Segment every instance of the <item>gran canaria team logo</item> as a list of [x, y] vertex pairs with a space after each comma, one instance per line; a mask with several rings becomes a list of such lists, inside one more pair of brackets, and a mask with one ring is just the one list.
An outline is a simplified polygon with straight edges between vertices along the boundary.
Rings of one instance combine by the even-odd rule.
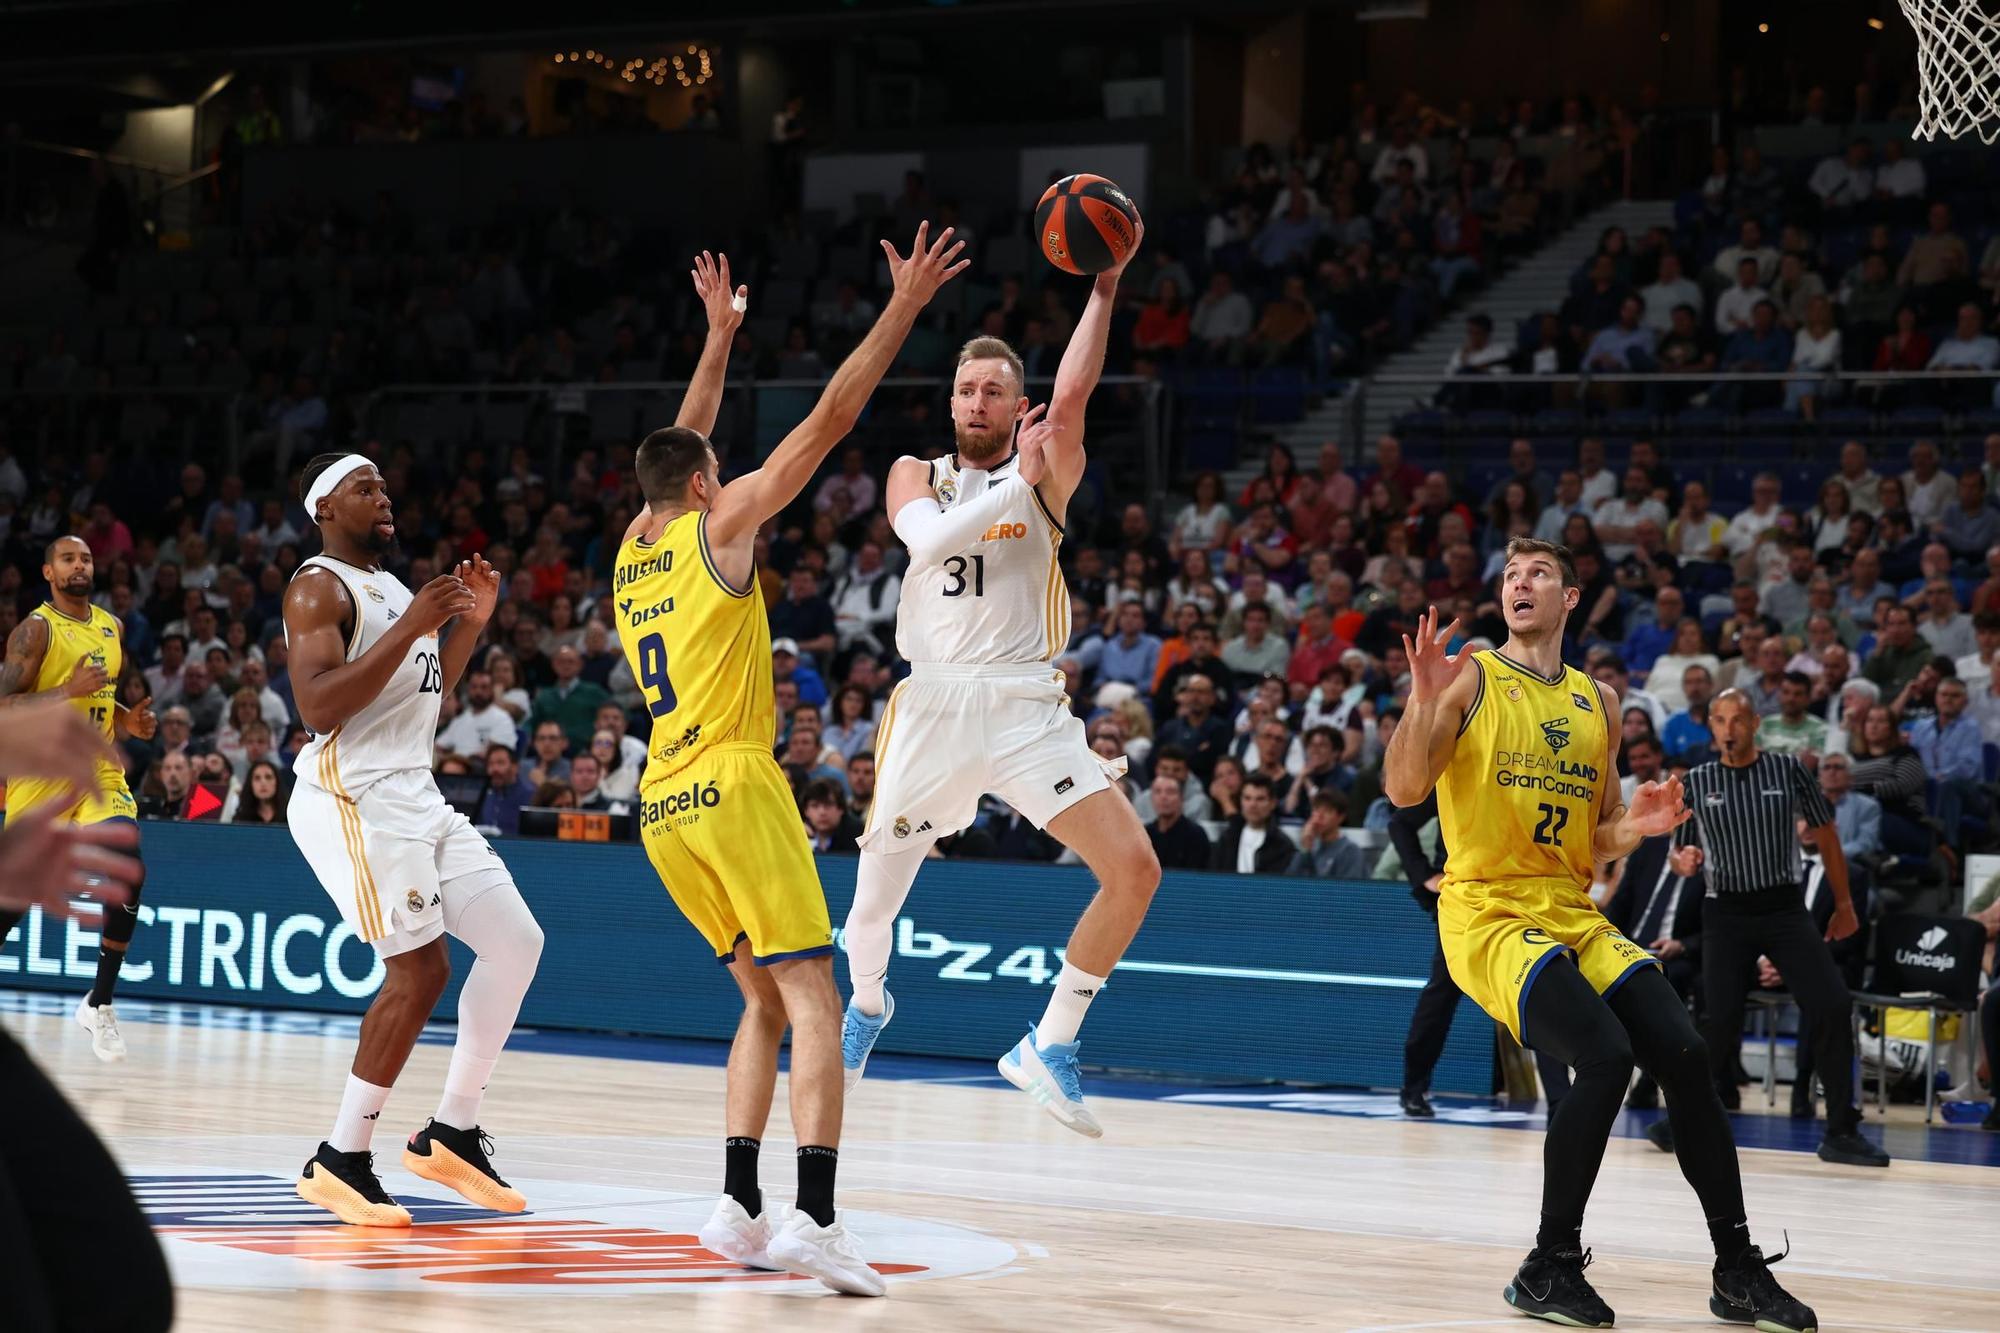
[[1546, 720], [1540, 724], [1543, 730], [1545, 739], [1553, 751], [1560, 753], [1570, 742], [1570, 736], [1568, 732], [1569, 718]]

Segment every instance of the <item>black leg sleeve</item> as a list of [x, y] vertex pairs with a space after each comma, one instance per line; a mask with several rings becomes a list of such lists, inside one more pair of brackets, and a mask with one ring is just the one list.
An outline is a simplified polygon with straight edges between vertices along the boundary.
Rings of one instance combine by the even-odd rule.
[[[166, 1333], [172, 1324], [173, 1300], [168, 1270], [158, 1242], [111, 1155], [62, 1094], [9, 1035], [0, 1037], [0, 1174], [11, 1188], [11, 1197], [0, 1197], [0, 1273], [15, 1267], [4, 1287], [9, 1304], [17, 1288], [43, 1292], [55, 1328], [68, 1333]], [[15, 1244], [16, 1230], [26, 1231], [27, 1244]]]
[[1854, 1087], [1854, 1056], [1851, 1017], [1851, 995], [1828, 946], [1806, 909], [1802, 906], [1766, 918], [1764, 950], [1781, 973], [1804, 1016], [1803, 1037], [1810, 1035], [1814, 1070], [1826, 1088], [1828, 1134], [1852, 1133], [1860, 1122]]
[[1540, 1246], [1548, 1243], [1553, 1230], [1579, 1230], [1612, 1127], [1618, 1115], [1634, 1066], [1633, 1046], [1612, 1010], [1583, 977], [1567, 955], [1542, 968], [1528, 992], [1525, 1011], [1526, 1036], [1532, 1047], [1576, 1071], [1572, 1085], [1551, 1115], [1545, 1141], [1545, 1173]]
[[1404, 1057], [1403, 1087], [1405, 1091], [1428, 1092], [1432, 1074], [1442, 1054], [1462, 992], [1450, 975], [1441, 944], [1434, 951], [1429, 978], [1419, 996], [1406, 1038]]
[[1700, 1199], [1707, 1221], [1741, 1224], [1745, 1218], [1740, 1172], [1732, 1130], [1712, 1077], [1707, 1050], [1682, 1001], [1664, 975], [1652, 968], [1641, 968], [1611, 995], [1609, 1004], [1629, 1036], [1638, 1064], [1660, 1085], [1673, 1132], [1678, 1164]]

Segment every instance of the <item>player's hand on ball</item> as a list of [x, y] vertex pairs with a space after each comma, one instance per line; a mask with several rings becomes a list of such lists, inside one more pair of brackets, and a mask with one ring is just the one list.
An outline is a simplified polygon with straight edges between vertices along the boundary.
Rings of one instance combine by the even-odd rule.
[[698, 296], [704, 305], [710, 330], [727, 336], [742, 324], [747, 306], [748, 286], [732, 287], [730, 266], [726, 254], [712, 255], [705, 251], [694, 259], [695, 266], [690, 272]]
[[895, 294], [926, 304], [943, 284], [969, 266], [970, 260], [960, 258], [965, 242], [953, 242], [954, 229], [947, 227], [933, 244], [929, 240], [928, 221], [919, 224], [909, 259], [904, 259], [886, 239], [880, 242], [887, 259]]
[[1046, 446], [1054, 431], [1052, 423], [1046, 419], [1047, 404], [1041, 404], [1031, 408], [1021, 419], [1016, 436], [1016, 444], [1018, 451], [1018, 475], [1030, 486], [1037, 485], [1047, 471]]
[[460, 562], [455, 573], [472, 594], [474, 605], [465, 615], [468, 620], [483, 624], [490, 618], [497, 604], [500, 584], [499, 572], [477, 551], [472, 558]]
[[1699, 872], [1705, 860], [1705, 854], [1701, 848], [1691, 844], [1676, 850], [1671, 854], [1670, 861], [1675, 874], [1684, 878], [1690, 877]]
[[424, 586], [412, 601], [406, 617], [420, 633], [431, 633], [441, 629], [444, 624], [455, 617], [473, 612], [476, 604], [475, 594], [457, 574], [439, 575]]
[[1692, 814], [1684, 804], [1682, 784], [1678, 778], [1671, 778], [1664, 782], [1644, 782], [1636, 790], [1626, 816], [1627, 825], [1643, 836], [1653, 836], [1667, 832], [1685, 822]]
[[56, 824], [62, 810], [60, 804], [49, 804], [9, 819], [0, 833], [0, 909], [22, 911], [38, 906], [46, 913], [64, 917], [77, 915], [72, 896], [87, 894], [93, 902], [109, 907], [130, 902], [128, 887], [140, 876], [140, 863], [123, 851], [137, 845], [137, 828], [125, 821], [108, 821], [92, 825]]
[[148, 698], [126, 710], [124, 724], [127, 734], [137, 739], [151, 741], [157, 732], [158, 720], [154, 711], [152, 698]]
[[1143, 218], [1134, 217], [1134, 235], [1132, 243], [1122, 259], [1117, 262], [1109, 269], [1105, 273], [1114, 280], [1119, 277], [1140, 251], [1145, 235], [1145, 226]]
[[103, 664], [95, 660], [87, 659], [78, 664], [65, 684], [65, 692], [69, 698], [84, 698], [95, 694], [107, 683], [108, 675]]
[[1415, 637], [1403, 635], [1403, 643], [1410, 666], [1411, 682], [1409, 700], [1412, 704], [1432, 702], [1439, 698], [1463, 672], [1472, 655], [1470, 648], [1463, 648], [1456, 654], [1447, 653], [1447, 644], [1460, 630], [1460, 622], [1456, 619], [1440, 633], [1438, 627], [1440, 616], [1433, 605], [1420, 617]]
[[0, 777], [33, 777], [64, 781], [80, 792], [95, 793], [99, 763], [122, 769], [122, 761], [102, 731], [81, 711], [57, 700], [21, 704], [0, 714]]

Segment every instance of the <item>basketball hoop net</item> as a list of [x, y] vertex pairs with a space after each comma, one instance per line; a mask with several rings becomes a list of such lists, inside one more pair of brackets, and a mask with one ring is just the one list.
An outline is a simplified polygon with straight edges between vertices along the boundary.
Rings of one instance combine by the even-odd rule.
[[1919, 122], [1914, 136], [1922, 139], [1957, 138], [1975, 131], [1988, 146], [2000, 137], [2000, 19], [1987, 12], [1988, 0], [1900, 0], [1901, 8], [1915, 30], [1918, 45], [1919, 95]]

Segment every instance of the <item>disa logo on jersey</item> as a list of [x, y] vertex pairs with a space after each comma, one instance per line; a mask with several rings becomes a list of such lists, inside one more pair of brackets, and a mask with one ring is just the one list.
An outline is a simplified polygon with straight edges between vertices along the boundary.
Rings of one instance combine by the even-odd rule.
[[662, 602], [649, 607], [635, 609], [636, 599], [623, 599], [618, 603], [621, 614], [627, 618], [627, 624], [634, 627], [641, 626], [672, 612], [674, 608], [674, 599], [670, 596]]

